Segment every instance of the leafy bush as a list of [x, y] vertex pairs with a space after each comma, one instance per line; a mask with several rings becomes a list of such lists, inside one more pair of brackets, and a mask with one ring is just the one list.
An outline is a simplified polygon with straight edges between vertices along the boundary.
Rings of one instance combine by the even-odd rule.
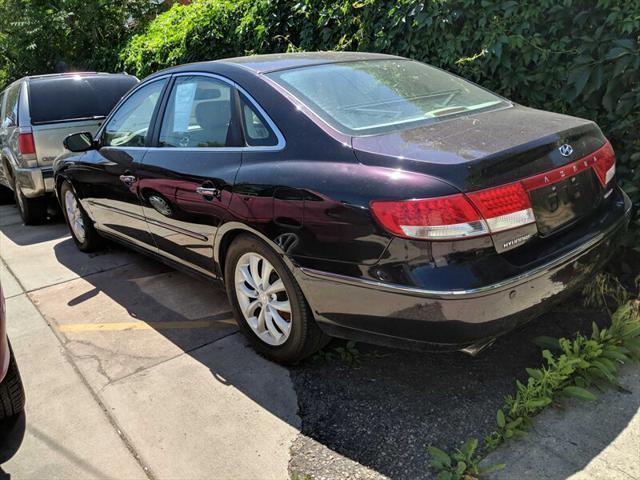
[[222, 58], [227, 56], [295, 50], [351, 50], [385, 52], [417, 59], [457, 73], [524, 105], [562, 112], [595, 120], [611, 140], [618, 155], [620, 176], [624, 187], [636, 203], [640, 203], [640, 15], [638, 0], [541, 0], [536, 3], [498, 0], [435, 0], [428, 2], [412, 0], [271, 0], [246, 1], [195, 0], [191, 6], [174, 5], [171, 10], [159, 16], [142, 34], [135, 36], [121, 53], [124, 68], [142, 76], [164, 67], [186, 62]]
[[158, 3], [145, 0], [0, 0], [0, 91], [9, 82], [25, 75], [48, 73], [70, 69], [114, 70], [118, 64], [119, 51], [129, 39], [131, 32], [161, 7]]

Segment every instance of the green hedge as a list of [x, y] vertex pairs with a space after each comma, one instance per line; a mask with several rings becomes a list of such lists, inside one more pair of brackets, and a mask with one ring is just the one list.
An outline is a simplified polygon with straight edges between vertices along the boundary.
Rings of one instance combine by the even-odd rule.
[[562, 112], [595, 120], [611, 140], [618, 155], [620, 176], [624, 187], [640, 205], [640, 0], [540, 0], [533, 2], [486, 0], [434, 0], [421, 2], [413, 0], [270, 0], [247, 1], [196, 0], [189, 6], [176, 5], [149, 25], [145, 32], [134, 37], [121, 53], [122, 67], [142, 77], [161, 68], [186, 62], [222, 58], [227, 56], [299, 50], [355, 50], [391, 53], [420, 60], [457, 73], [524, 105]]

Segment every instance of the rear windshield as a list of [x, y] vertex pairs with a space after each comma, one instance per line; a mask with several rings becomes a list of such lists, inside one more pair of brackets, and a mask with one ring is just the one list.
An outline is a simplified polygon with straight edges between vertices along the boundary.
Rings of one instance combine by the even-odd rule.
[[436, 68], [411, 60], [384, 59], [327, 64], [273, 72], [268, 75], [289, 91], [318, 115], [338, 130], [355, 135], [371, 134], [433, 122], [456, 115], [508, 105], [505, 100], [471, 83]]
[[71, 75], [67, 76], [29, 81], [29, 101], [31, 121], [34, 124], [83, 119], [99, 117], [105, 117], [126, 92], [139, 81], [134, 77], [126, 75], [91, 76], [87, 77]]

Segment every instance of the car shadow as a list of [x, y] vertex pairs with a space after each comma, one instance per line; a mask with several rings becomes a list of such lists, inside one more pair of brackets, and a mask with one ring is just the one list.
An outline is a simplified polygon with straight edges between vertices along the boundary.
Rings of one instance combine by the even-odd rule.
[[[590, 332], [592, 321], [604, 325], [607, 316], [581, 307], [578, 298], [574, 296], [552, 311], [500, 339], [491, 347], [474, 357], [459, 353], [421, 353], [357, 344], [357, 351], [344, 360], [319, 355], [289, 369], [298, 400], [302, 434], [295, 442], [290, 470], [314, 477], [339, 478], [346, 470], [343, 461], [352, 461], [392, 479], [414, 479], [433, 478], [427, 464], [426, 446], [433, 445], [446, 449], [457, 448], [462, 440], [472, 437], [482, 438], [495, 428], [495, 415], [505, 396], [514, 393], [516, 379], [524, 381], [526, 368], [541, 365], [541, 351], [531, 340], [538, 336], [569, 336], [578, 331]], [[210, 286], [207, 282], [185, 276], [153, 260], [141, 258], [134, 264], [83, 278], [94, 288], [69, 300], [68, 306], [78, 307], [98, 295], [106, 296], [128, 312], [130, 316], [154, 327], [169, 319], [176, 322], [211, 321], [211, 331], [196, 333], [187, 329], [156, 329], [183, 352], [208, 368], [215, 380], [233, 386], [267, 411], [295, 427], [301, 428], [278, 401], [278, 396], [265, 391], [264, 383], [249, 381], [247, 370], [230, 361], [220, 361], [220, 357], [202, 354], [203, 347], [235, 332], [228, 306], [221, 308], [222, 294], [215, 297], [216, 314], [206, 314], [207, 308], [212, 308]], [[72, 270], [91, 259], [83, 254], [69, 255], [65, 246], [71, 240], [57, 244], [54, 248], [58, 261]], [[632, 404], [615, 419], [615, 427], [608, 430], [612, 441], [638, 409], [639, 405]], [[600, 452], [582, 450], [582, 457], [573, 459], [577, 472]], [[345, 345], [343, 341], [335, 340], [324, 349], [330, 352]], [[564, 478], [572, 472], [558, 472], [558, 478]], [[161, 278], [160, 284], [152, 286], [153, 278]], [[264, 362], [252, 353], [253, 362]], [[190, 292], [185, 303], [185, 291]]]
[[27, 246], [59, 239], [68, 235], [68, 229], [61, 215], [52, 215], [47, 217], [42, 225], [25, 226], [15, 204], [5, 204], [0, 206], [0, 227], [2, 227], [2, 232], [10, 241], [19, 246]]

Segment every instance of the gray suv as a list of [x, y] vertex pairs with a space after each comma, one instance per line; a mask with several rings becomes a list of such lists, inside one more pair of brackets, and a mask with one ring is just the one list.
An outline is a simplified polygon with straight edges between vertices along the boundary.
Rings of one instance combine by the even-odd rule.
[[62, 141], [70, 134], [83, 131], [95, 132], [102, 121], [124, 94], [139, 81], [136, 77], [124, 74], [92, 73], [80, 73], [76, 72], [25, 77], [17, 80], [0, 93], [0, 185], [12, 189], [21, 215], [26, 224], [38, 224], [44, 219], [47, 211], [47, 196], [53, 192], [52, 164], [55, 158], [65, 152]]

